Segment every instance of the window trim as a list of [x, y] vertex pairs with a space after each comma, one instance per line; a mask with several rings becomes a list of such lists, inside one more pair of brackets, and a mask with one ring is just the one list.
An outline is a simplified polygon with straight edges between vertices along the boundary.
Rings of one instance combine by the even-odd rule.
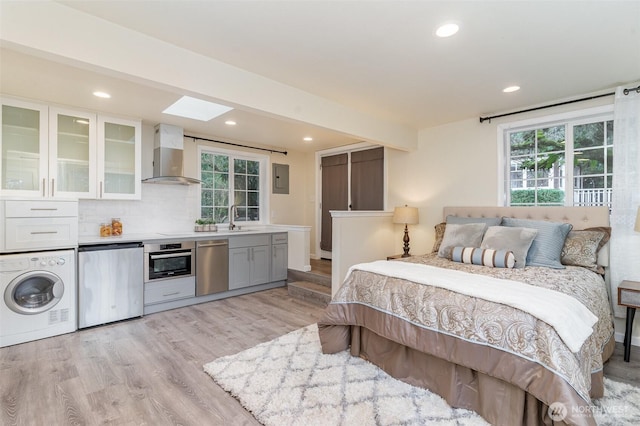
[[[515, 130], [526, 130], [552, 126], [561, 124], [565, 124], [570, 121], [576, 124], [589, 121], [596, 118], [601, 118], [606, 121], [613, 120], [614, 105], [610, 104], [601, 106], [531, 118], [518, 121], [500, 124], [497, 127], [497, 142], [498, 164], [499, 169], [497, 183], [497, 206], [508, 206], [507, 201], [507, 177], [510, 172], [510, 167], [507, 168], [506, 160], [509, 156], [507, 150], [506, 136], [508, 132]], [[567, 162], [573, 161], [573, 149], [570, 154], [565, 157]], [[565, 205], [567, 205], [567, 200], [565, 197]]]
[[[258, 221], [234, 221], [234, 223], [245, 226], [257, 226], [270, 224], [269, 191], [270, 188], [269, 183], [271, 181], [270, 160], [270, 156], [268, 155], [253, 153], [244, 151], [213, 147], [208, 145], [198, 144], [198, 175], [200, 180], [202, 180], [202, 167], [201, 160], [203, 152], [228, 156], [234, 159], [241, 159], [255, 161], [259, 161], [261, 170], [259, 175], [260, 179], [259, 213], [261, 219]], [[201, 214], [202, 204], [202, 192], [200, 187], [198, 194], [198, 218]]]

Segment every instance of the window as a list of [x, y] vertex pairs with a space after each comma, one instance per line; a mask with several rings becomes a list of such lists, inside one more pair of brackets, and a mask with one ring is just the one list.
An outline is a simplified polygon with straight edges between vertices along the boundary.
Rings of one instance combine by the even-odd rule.
[[233, 222], [261, 222], [264, 217], [265, 205], [264, 198], [265, 190], [267, 157], [261, 156], [250, 156], [245, 153], [236, 153], [217, 150], [213, 151], [202, 147], [200, 151], [200, 178], [202, 182], [200, 198], [201, 212], [201, 219], [212, 219], [217, 223], [229, 223], [230, 206], [235, 205], [237, 214]]
[[506, 205], [517, 206], [586, 206], [611, 205], [613, 142], [613, 124], [611, 108], [599, 108], [563, 116], [548, 117], [540, 120], [515, 123], [499, 127], [503, 137], [505, 157], [505, 195]]

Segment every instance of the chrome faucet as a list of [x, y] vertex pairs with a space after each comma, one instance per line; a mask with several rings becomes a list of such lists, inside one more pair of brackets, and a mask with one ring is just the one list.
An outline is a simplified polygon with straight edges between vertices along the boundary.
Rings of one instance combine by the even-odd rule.
[[235, 204], [230, 206], [229, 211], [229, 231], [233, 230], [237, 226], [234, 224], [234, 220], [237, 216], [237, 207]]

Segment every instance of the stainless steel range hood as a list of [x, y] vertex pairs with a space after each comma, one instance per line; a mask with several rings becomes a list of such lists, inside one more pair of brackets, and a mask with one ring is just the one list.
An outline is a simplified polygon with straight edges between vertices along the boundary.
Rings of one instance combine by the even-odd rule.
[[185, 185], [202, 183], [197, 179], [183, 176], [183, 129], [179, 127], [165, 124], [159, 124], [155, 126], [154, 145], [153, 178], [144, 179], [142, 183], [171, 184], [178, 184]]

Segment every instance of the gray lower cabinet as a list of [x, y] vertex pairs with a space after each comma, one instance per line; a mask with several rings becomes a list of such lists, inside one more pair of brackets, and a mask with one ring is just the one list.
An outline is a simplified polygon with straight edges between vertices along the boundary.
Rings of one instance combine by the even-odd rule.
[[288, 271], [288, 233], [278, 233], [276, 234], [272, 234], [272, 245], [271, 252], [272, 250], [271, 273], [271, 281], [281, 281], [287, 279]]
[[266, 234], [235, 237], [229, 238], [229, 290], [237, 289], [267, 283], [271, 281], [271, 235]]
[[144, 291], [144, 304], [145, 306], [173, 301], [176, 300], [195, 296], [195, 277], [191, 276], [164, 280], [159, 280], [145, 284]]

